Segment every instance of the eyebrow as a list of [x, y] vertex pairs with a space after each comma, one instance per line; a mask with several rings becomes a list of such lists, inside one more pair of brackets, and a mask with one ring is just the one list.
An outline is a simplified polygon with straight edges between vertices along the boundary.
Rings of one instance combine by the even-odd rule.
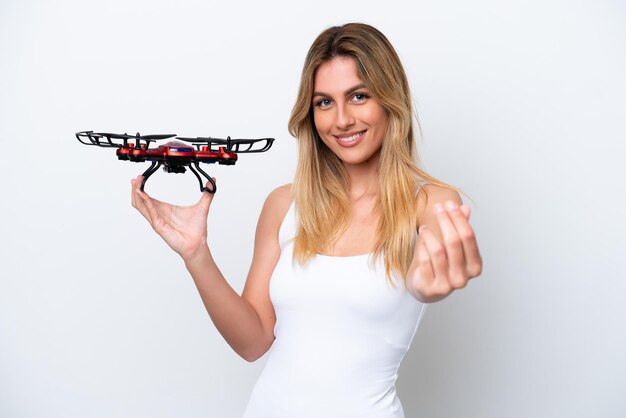
[[[366, 86], [363, 82], [359, 84], [354, 86], [350, 88], [344, 92], [344, 95], [348, 95], [359, 89], [366, 88]], [[323, 92], [315, 91], [313, 93], [313, 97], [320, 96], [330, 97], [332, 95]]]

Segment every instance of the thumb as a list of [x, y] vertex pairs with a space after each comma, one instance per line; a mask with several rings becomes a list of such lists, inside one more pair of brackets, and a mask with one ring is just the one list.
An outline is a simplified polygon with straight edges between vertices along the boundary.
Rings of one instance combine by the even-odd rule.
[[[214, 193], [209, 193], [211, 192], [204, 191], [199, 201], [198, 200], [198, 205], [200, 205], [205, 213], [207, 215], [212, 201], [214, 197]], [[209, 182], [207, 182], [206, 185], [207, 188], [211, 188], [214, 186]], [[216, 179], [215, 177], [211, 177], [211, 178], [215, 184], [216, 183]]]

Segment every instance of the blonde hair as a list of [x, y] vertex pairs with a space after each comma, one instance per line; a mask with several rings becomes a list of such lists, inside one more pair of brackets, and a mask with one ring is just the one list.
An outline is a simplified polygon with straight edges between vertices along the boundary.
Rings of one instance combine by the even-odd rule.
[[289, 131], [298, 141], [299, 157], [293, 186], [299, 219], [294, 245], [294, 260], [303, 264], [316, 255], [325, 253], [346, 229], [350, 221], [350, 203], [348, 193], [348, 175], [341, 161], [321, 140], [314, 124], [312, 98], [316, 70], [322, 64], [336, 57], [351, 57], [356, 61], [358, 76], [386, 111], [388, 118], [388, 126], [381, 150], [377, 204], [381, 216], [377, 229], [377, 238], [373, 251], [374, 258], [383, 256], [386, 276], [390, 280], [392, 272], [404, 280], [413, 256], [415, 232], [418, 225], [416, 192], [420, 184], [427, 183], [449, 187], [418, 168], [414, 137], [412, 101], [407, 78], [397, 53], [384, 35], [372, 26], [359, 22], [328, 28], [316, 38], [306, 56], [297, 97], [289, 122]]

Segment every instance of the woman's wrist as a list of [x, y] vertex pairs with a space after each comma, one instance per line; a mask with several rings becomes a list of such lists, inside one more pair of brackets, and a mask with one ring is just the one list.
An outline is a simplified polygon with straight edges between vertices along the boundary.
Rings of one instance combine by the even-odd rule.
[[194, 251], [180, 256], [182, 257], [186, 267], [188, 270], [192, 269], [196, 266], [206, 264], [211, 258], [210, 249], [209, 251], [208, 245], [205, 243]]

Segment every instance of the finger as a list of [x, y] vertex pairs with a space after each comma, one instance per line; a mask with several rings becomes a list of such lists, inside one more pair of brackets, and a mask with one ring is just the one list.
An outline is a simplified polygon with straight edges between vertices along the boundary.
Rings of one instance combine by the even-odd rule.
[[469, 219], [471, 215], [471, 210], [469, 206], [465, 205], [461, 205], [460, 208], [461, 211], [468, 220], [470, 220]]
[[[208, 199], [210, 203], [215, 193], [211, 193], [207, 191], [204, 191], [201, 200], [205, 199], [206, 200]], [[206, 189], [214, 188], [213, 187], [214, 185], [217, 186], [217, 182], [215, 177], [211, 177], [213, 184], [212, 183], [207, 181], [205, 185]]]
[[482, 270], [482, 260], [479, 251], [474, 231], [469, 223], [468, 218], [459, 210], [449, 210], [450, 217], [461, 240], [466, 264], [466, 271], [470, 279], [480, 274]]
[[148, 206], [148, 202], [140, 195], [140, 191], [136, 190], [133, 190], [134, 207], [138, 210], [143, 217], [150, 223], [152, 222], [149, 212]]
[[140, 189], [141, 185], [143, 181], [143, 176], [139, 175], [135, 179], [131, 179], [131, 202], [134, 207], [137, 202], [137, 199], [135, 198], [136, 194], [135, 192]]
[[434, 283], [439, 290], [441, 292], [450, 287], [448, 276], [448, 264], [445, 247], [441, 244], [433, 232], [425, 225], [420, 227], [419, 231], [429, 255], [433, 269], [434, 275]]
[[137, 191], [137, 196], [142, 205], [145, 209], [145, 215], [148, 220], [154, 229], [158, 229], [157, 223], [160, 219], [159, 212], [159, 207], [163, 205], [163, 202], [150, 197], [148, 194], [140, 190]]
[[435, 204], [434, 209], [443, 238], [448, 264], [448, 277], [451, 287], [455, 289], [463, 288], [467, 283], [466, 261], [465, 259], [464, 250], [461, 239], [450, 217], [450, 211], [459, 211], [458, 205], [452, 201], [448, 201], [445, 208], [441, 203]]
[[151, 198], [145, 192], [141, 191], [141, 184], [143, 180], [143, 176], [138, 176], [135, 180], [133, 184], [133, 193], [134, 205], [137, 210], [143, 215], [150, 224], [154, 227], [154, 221], [156, 218], [156, 210], [154, 206], [160, 202], [157, 201]]
[[136, 208], [135, 199], [134, 187], [136, 179], [131, 179], [131, 204], [133, 208]]
[[[207, 216], [211, 204], [214, 197], [215, 193], [210, 193], [206, 191], [204, 191], [200, 199], [197, 204], [200, 206], [205, 216]], [[212, 186], [210, 182], [207, 182], [205, 186], [208, 188]], [[214, 183], [215, 182], [216, 184], [216, 179], [215, 177], [211, 177]]]
[[138, 204], [139, 204], [137, 196], [137, 192], [139, 189], [142, 180], [141, 176], [136, 177], [138, 178], [132, 179], [131, 180], [131, 203], [134, 208], [138, 210], [139, 210]]
[[423, 294], [432, 286], [435, 277], [433, 268], [430, 257], [423, 240], [420, 240], [417, 245], [417, 253], [419, 277], [419, 283], [416, 283], [417, 290]]

